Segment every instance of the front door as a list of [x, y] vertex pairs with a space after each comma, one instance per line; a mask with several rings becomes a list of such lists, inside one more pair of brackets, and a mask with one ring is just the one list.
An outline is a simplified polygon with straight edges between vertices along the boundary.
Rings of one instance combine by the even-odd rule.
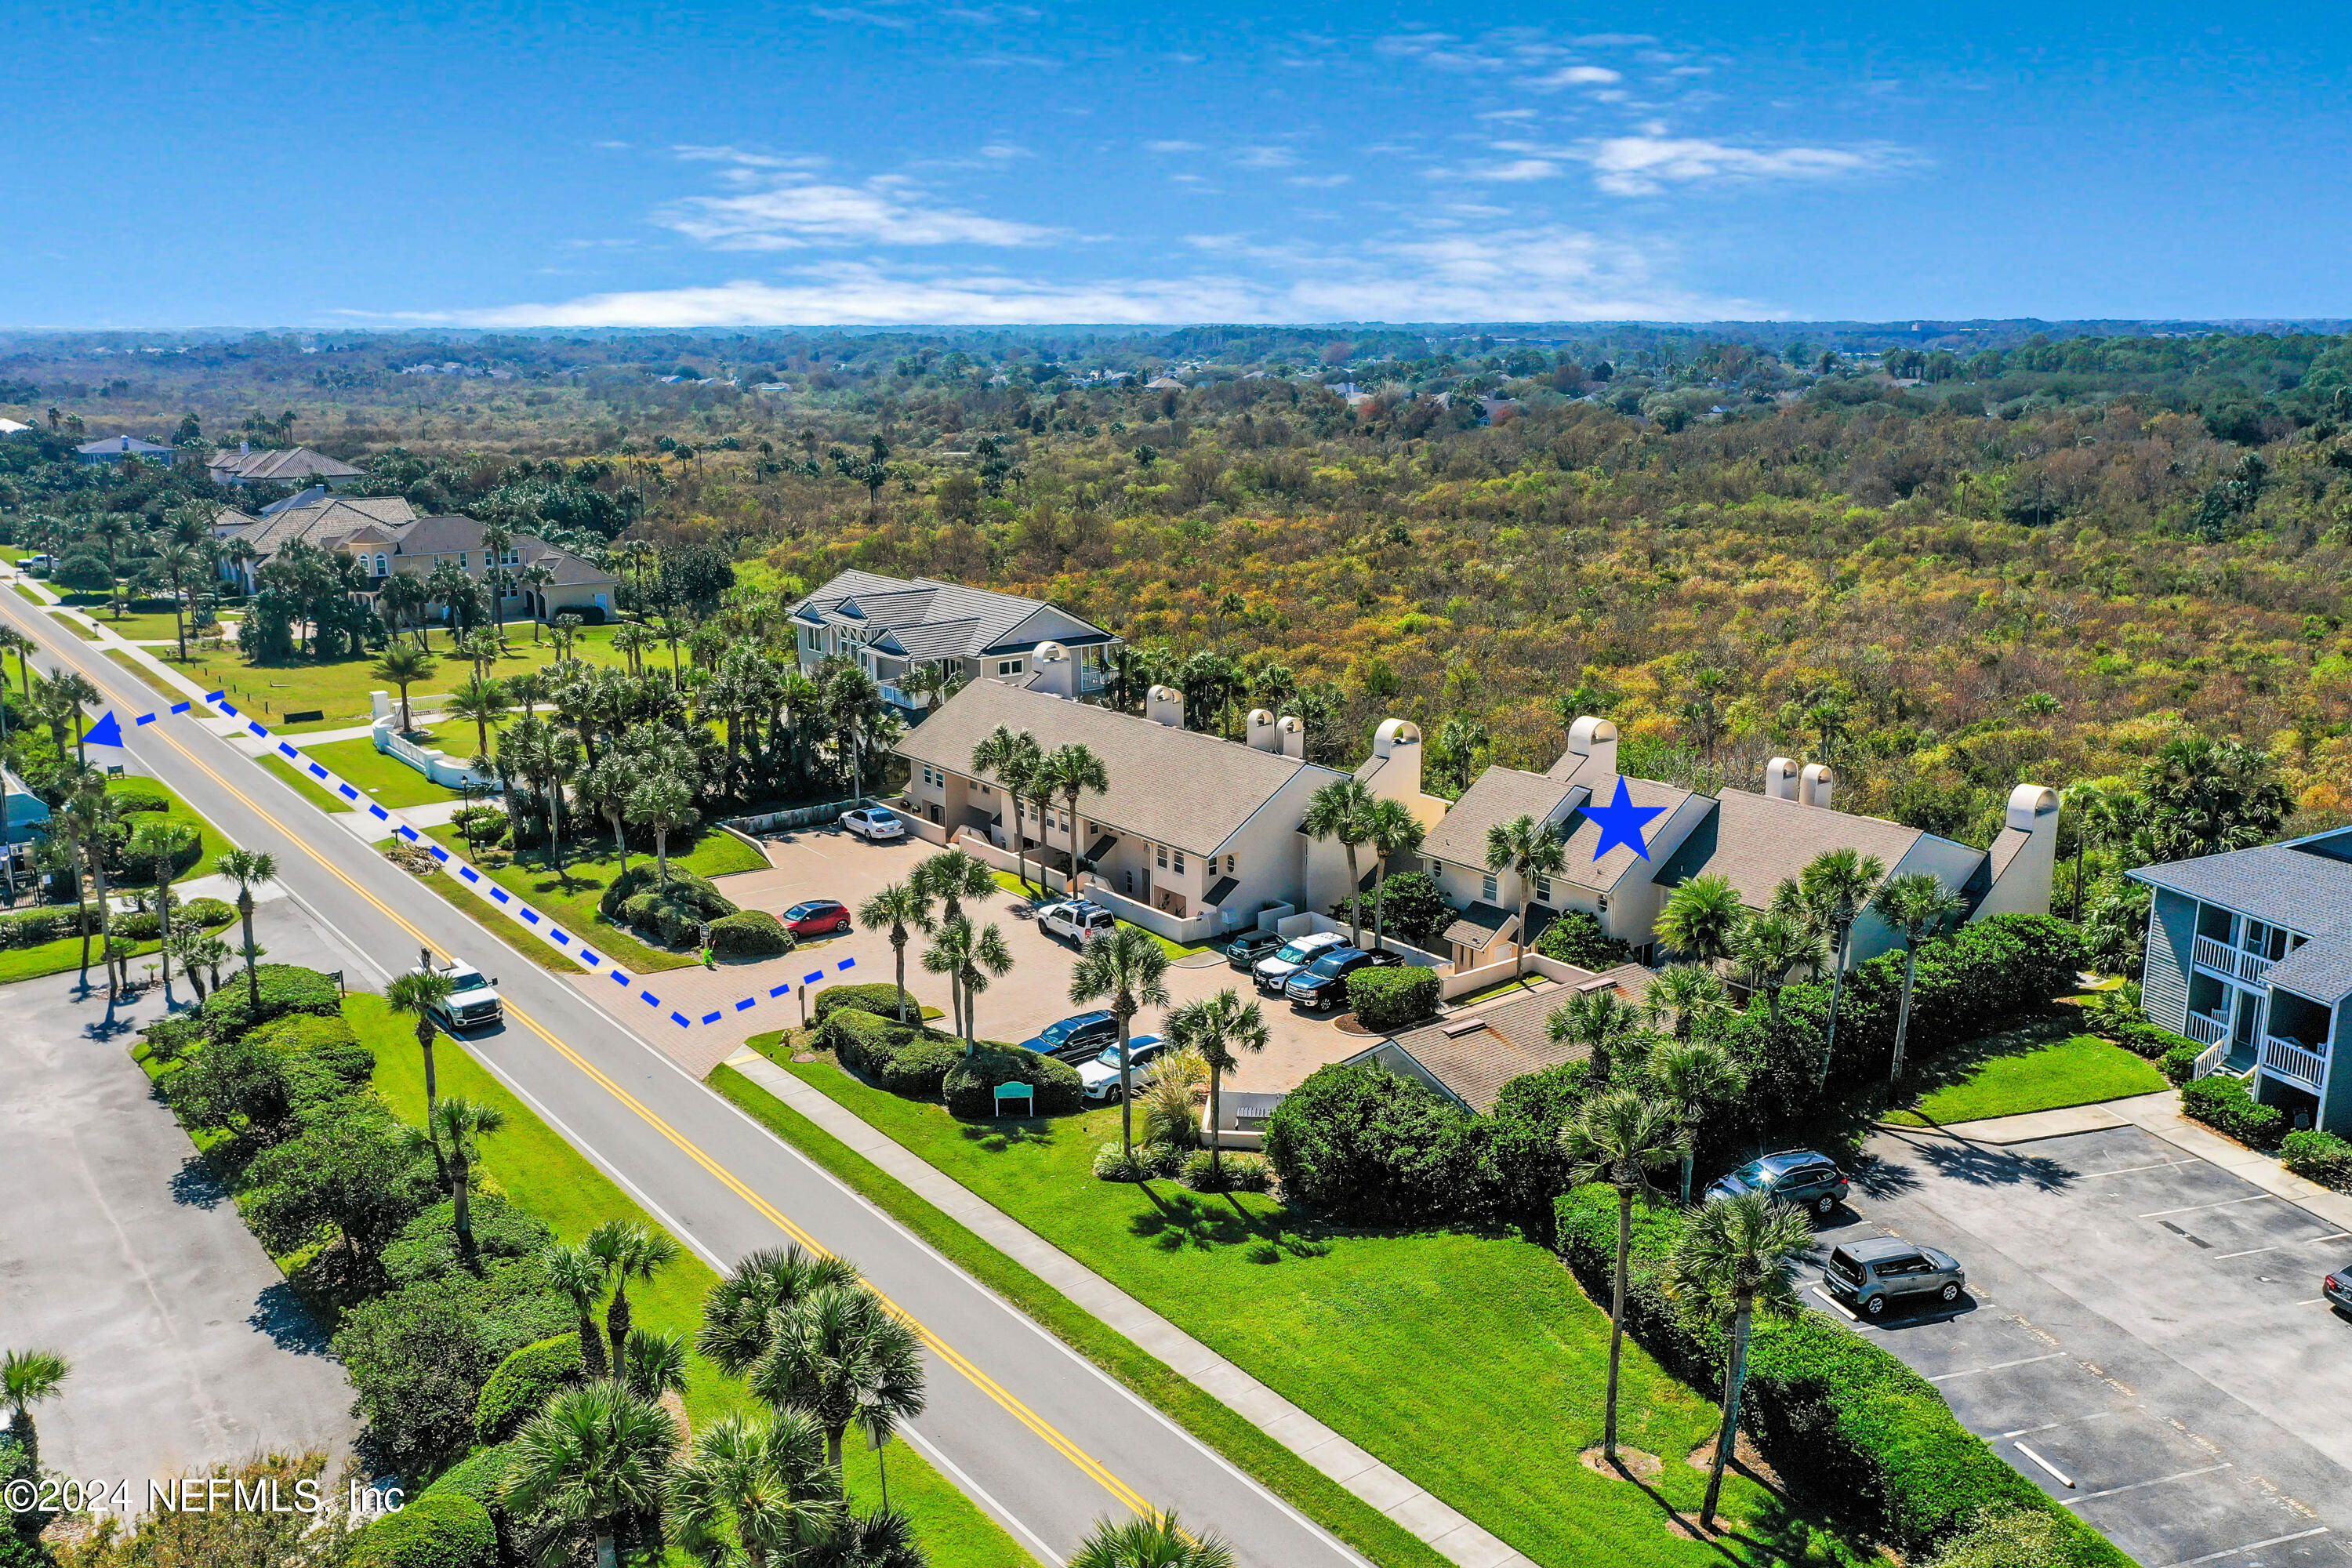
[[2233, 1051], [2240, 1047], [2249, 1050], [2254, 1049], [2261, 1036], [2264, 1000], [2259, 994], [2232, 987], [2236, 999], [2236, 1005], [2231, 1036]]

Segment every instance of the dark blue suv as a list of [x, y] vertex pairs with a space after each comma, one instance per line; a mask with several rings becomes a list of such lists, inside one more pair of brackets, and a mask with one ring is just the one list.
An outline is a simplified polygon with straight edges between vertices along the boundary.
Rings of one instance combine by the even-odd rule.
[[1075, 1064], [1095, 1058], [1106, 1047], [1116, 1044], [1118, 1035], [1116, 1016], [1104, 1009], [1068, 1017], [1047, 1026], [1039, 1036], [1021, 1042], [1022, 1048]]

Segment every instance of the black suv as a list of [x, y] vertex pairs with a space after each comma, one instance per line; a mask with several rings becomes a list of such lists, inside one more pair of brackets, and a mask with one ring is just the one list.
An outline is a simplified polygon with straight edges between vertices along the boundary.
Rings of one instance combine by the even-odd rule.
[[1068, 1017], [1047, 1026], [1036, 1037], [1022, 1042], [1021, 1048], [1074, 1064], [1094, 1059], [1106, 1047], [1116, 1045], [1118, 1035], [1117, 1017], [1108, 1011], [1097, 1011]]
[[1229, 944], [1225, 950], [1230, 967], [1237, 971], [1250, 972], [1258, 961], [1270, 955], [1285, 944], [1286, 939], [1272, 931], [1255, 931], [1244, 934]]
[[1347, 994], [1347, 977], [1362, 969], [1394, 965], [1400, 962], [1398, 955], [1386, 952], [1376, 953], [1342, 946], [1328, 952], [1292, 975], [1286, 983], [1283, 993], [1293, 1004], [1318, 1011], [1330, 1010], [1343, 1002]]
[[1847, 1177], [1829, 1157], [1811, 1151], [1788, 1151], [1769, 1154], [1745, 1164], [1707, 1186], [1705, 1196], [1711, 1201], [1758, 1192], [1780, 1202], [1809, 1208], [1826, 1216], [1846, 1199], [1850, 1184]]

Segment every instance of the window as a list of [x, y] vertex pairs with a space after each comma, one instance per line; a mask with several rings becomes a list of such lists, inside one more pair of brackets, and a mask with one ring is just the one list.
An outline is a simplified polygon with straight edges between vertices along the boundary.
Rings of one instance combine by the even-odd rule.
[[1549, 876], [1538, 874], [1536, 879], [1537, 898], [1540, 900], [1549, 902], [1552, 897], [1552, 884]]
[[1156, 846], [1157, 855], [1157, 863], [1160, 868], [1166, 868], [1169, 863], [1168, 857], [1168, 849], [1165, 845]]
[[384, 552], [377, 552], [374, 557], [374, 574], [379, 577], [388, 576], [388, 558]]
[[1174, 851], [1172, 869], [1175, 873], [1181, 874], [1184, 872], [1186, 868], [1184, 853], [1180, 849]]
[[1013, 676], [1024, 673], [1024, 659], [997, 660], [996, 672], [999, 677]]
[[1224, 873], [1228, 876], [1234, 875], [1235, 868], [1235, 856], [1228, 853], [1224, 858]]
[[1483, 876], [1481, 897], [1483, 900], [1491, 903], [1498, 900], [1498, 889], [1497, 879], [1495, 874], [1487, 873]]
[[510, 567], [519, 567], [521, 563], [521, 554], [519, 547], [509, 547], [501, 553], [500, 565]]

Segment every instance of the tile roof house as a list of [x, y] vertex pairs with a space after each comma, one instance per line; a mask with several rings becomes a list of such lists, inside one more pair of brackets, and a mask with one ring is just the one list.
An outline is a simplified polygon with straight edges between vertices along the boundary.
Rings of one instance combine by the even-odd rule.
[[304, 447], [255, 451], [248, 443], [241, 442], [236, 451], [222, 450], [208, 460], [207, 476], [215, 484], [238, 487], [256, 482], [284, 482], [306, 486], [322, 484], [332, 489], [364, 477], [363, 470]]
[[[896, 747], [911, 767], [905, 808], [924, 836], [944, 842], [967, 834], [1009, 852], [1015, 843], [1065, 872], [1076, 856], [1092, 868], [1088, 890], [1125, 915], [1137, 908], [1187, 925], [1187, 941], [1256, 925], [1265, 910], [1323, 912], [1347, 895], [1345, 851], [1334, 842], [1311, 840], [1300, 830], [1309, 796], [1348, 773], [1305, 760], [1304, 731], [1296, 721], [1253, 711], [1245, 742], [1184, 729], [1182, 699], [1165, 687], [1154, 687], [1141, 718], [1076, 700], [1075, 657], [1045, 643], [1031, 685], [978, 679], [950, 697]], [[971, 763], [975, 747], [999, 726], [1033, 734], [1044, 751], [1082, 743], [1103, 760], [1109, 788], [1083, 797], [1074, 824], [1062, 799], [1022, 802], [1018, 816], [1000, 783]], [[1410, 723], [1392, 720], [1381, 727], [1371, 758], [1354, 773], [1378, 796], [1400, 799], [1425, 821], [1434, 821], [1444, 803], [1420, 792], [1420, 731]]]
[[1347, 1067], [1378, 1063], [1399, 1076], [1413, 1078], [1469, 1110], [1490, 1113], [1504, 1086], [1515, 1079], [1582, 1058], [1590, 1053], [1584, 1045], [1552, 1042], [1546, 1023], [1552, 1013], [1579, 993], [1613, 989], [1626, 1003], [1640, 1004], [1646, 993], [1654, 972], [1629, 963], [1600, 973], [1573, 970], [1563, 984], [1473, 1009], [1454, 1012], [1433, 1023], [1399, 1034], [1345, 1060]]
[[876, 679], [885, 699], [912, 723], [932, 706], [929, 695], [909, 691], [900, 683], [918, 667], [936, 667], [959, 683], [983, 679], [1024, 681], [1034, 675], [1034, 651], [1043, 643], [1055, 643], [1075, 657], [1080, 700], [1102, 701], [1111, 685], [1107, 656], [1120, 641], [1115, 635], [1044, 601], [930, 579], [898, 579], [857, 570], [844, 571], [792, 607], [790, 616], [798, 632], [800, 664], [810, 673], [828, 657], [854, 657]]
[[[1725, 877], [1748, 908], [1765, 907], [1778, 886], [1824, 850], [1851, 847], [1880, 858], [1887, 876], [1929, 871], [1969, 901], [1971, 918], [2015, 910], [2047, 912], [2055, 857], [2056, 796], [2037, 785], [2021, 785], [2012, 794], [2003, 830], [1987, 851], [1890, 822], [1836, 810], [1831, 805], [1835, 779], [1828, 766], [1773, 759], [1762, 794], [1725, 788], [1711, 796], [1634, 776], [1622, 778], [1631, 803], [1657, 811], [1643, 830], [1649, 858], [1621, 844], [1595, 859], [1601, 833], [1584, 808], [1613, 800], [1617, 784], [1615, 725], [1587, 716], [1572, 725], [1568, 751], [1544, 773], [1491, 766], [1463, 795], [1423, 847], [1449, 898], [1466, 911], [1497, 910], [1501, 923], [1465, 917], [1446, 933], [1461, 968], [1496, 961], [1522, 940], [1517, 926], [1524, 892], [1514, 875], [1486, 868], [1488, 830], [1523, 815], [1554, 826], [1564, 837], [1566, 864], [1560, 874], [1536, 878], [1529, 944], [1553, 917], [1570, 910], [1593, 914], [1605, 932], [1646, 956], [1656, 956], [1655, 923], [1674, 887], [1703, 874]], [[1894, 946], [1896, 937], [1873, 914], [1855, 927], [1853, 952], [1857, 962]]]
[[2245, 1079], [2257, 1098], [2339, 1135], [2352, 1135], [2352, 829], [2339, 829], [2278, 844], [2137, 868], [2128, 875], [2153, 889], [2146, 949], [2143, 1006], [2148, 1020], [2206, 1046], [2197, 1075], [2223, 1070]]
[[168, 467], [176, 458], [174, 448], [122, 434], [102, 437], [82, 444], [76, 448], [78, 460], [82, 464], [92, 465], [117, 463], [131, 457]]

